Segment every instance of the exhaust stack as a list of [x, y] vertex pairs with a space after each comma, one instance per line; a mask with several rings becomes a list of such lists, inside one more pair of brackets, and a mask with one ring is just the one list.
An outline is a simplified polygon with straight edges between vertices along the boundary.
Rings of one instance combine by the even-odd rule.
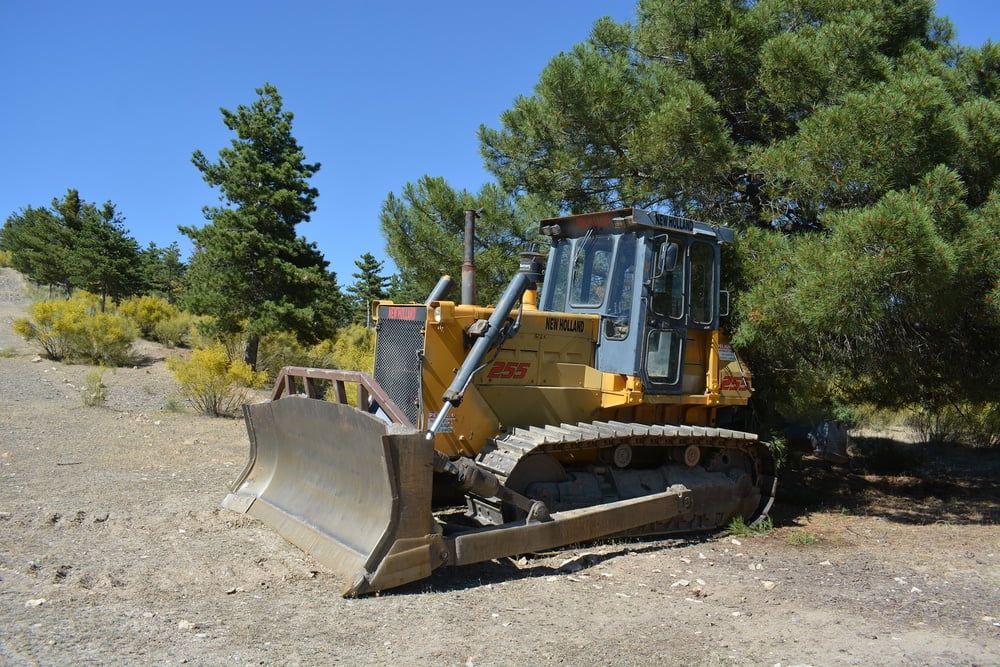
[[462, 305], [476, 305], [475, 267], [474, 256], [475, 219], [481, 215], [483, 209], [477, 210], [465, 210], [464, 247], [463, 262], [461, 272], [462, 294]]

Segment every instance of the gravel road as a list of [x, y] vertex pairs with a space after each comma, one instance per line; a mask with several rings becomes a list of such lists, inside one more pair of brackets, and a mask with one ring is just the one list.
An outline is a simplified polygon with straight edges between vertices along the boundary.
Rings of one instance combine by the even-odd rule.
[[[624, 541], [438, 572], [431, 579], [379, 596], [344, 601], [333, 576], [257, 521], [218, 508], [226, 489], [244, 462], [247, 445], [242, 423], [163, 409], [174, 386], [161, 360], [168, 352], [144, 343], [148, 364], [107, 374], [110, 397], [105, 407], [84, 408], [79, 391], [88, 367], [31, 360], [38, 351], [12, 335], [8, 323], [26, 307], [17, 274], [0, 271], [0, 349], [14, 347], [14, 357], [0, 357], [0, 662], [7, 664], [325, 664], [544, 665], [637, 664], [767, 665], [1000, 664], [1000, 531], [995, 479], [999, 456], [984, 453], [956, 465], [935, 483], [854, 473], [817, 472], [844, 502], [778, 502], [775, 529], [765, 536], [736, 539], [718, 534], [681, 541]], [[814, 482], [791, 479], [789, 497]]]

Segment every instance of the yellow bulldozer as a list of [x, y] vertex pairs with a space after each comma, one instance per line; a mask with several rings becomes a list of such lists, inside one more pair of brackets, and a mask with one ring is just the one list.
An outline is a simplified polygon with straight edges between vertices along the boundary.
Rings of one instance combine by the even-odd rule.
[[[720, 289], [720, 247], [733, 239], [731, 230], [657, 212], [628, 208], [542, 220], [539, 231], [551, 242], [546, 256], [535, 247], [522, 253], [519, 270], [493, 308], [445, 300], [452, 281], [444, 276], [423, 304], [374, 303], [371, 311], [376, 333], [374, 373], [291, 367], [282, 370], [270, 401], [244, 406], [251, 456], [223, 506], [259, 518], [344, 579], [344, 595], [352, 596], [399, 586], [429, 576], [436, 567], [474, 563], [608, 537], [712, 530], [739, 516], [752, 523], [767, 514], [777, 481], [770, 451], [754, 434], [727, 428], [752, 394], [752, 376], [720, 330], [719, 319], [728, 312], [728, 294]], [[463, 267], [463, 300], [471, 300], [471, 256]], [[467, 254], [472, 236], [467, 212]]]

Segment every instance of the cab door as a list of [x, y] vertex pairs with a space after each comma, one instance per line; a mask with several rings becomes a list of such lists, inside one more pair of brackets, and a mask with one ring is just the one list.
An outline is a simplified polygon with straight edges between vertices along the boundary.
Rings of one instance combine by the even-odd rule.
[[642, 352], [642, 378], [648, 393], [655, 394], [680, 393], [687, 328], [687, 275], [685, 257], [686, 243], [682, 240], [673, 240], [664, 234], [647, 239], [647, 278], [644, 285], [646, 296], [646, 312]]
[[[699, 393], [703, 391], [706, 366], [705, 351], [705, 334], [699, 332], [718, 328], [718, 310], [719, 252], [717, 244], [694, 238], [668, 238], [655, 236], [651, 245], [651, 278], [647, 283], [648, 303], [643, 354], [643, 378], [647, 391], [652, 394]], [[695, 345], [690, 351], [685, 348]]]

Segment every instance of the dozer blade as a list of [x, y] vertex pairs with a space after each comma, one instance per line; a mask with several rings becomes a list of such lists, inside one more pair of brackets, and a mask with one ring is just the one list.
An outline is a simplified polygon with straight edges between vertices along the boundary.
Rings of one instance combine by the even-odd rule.
[[258, 518], [347, 581], [342, 594], [352, 596], [397, 586], [429, 576], [432, 570], [446, 561], [447, 554], [431, 511], [433, 445], [412, 428], [389, 424], [350, 406], [296, 396], [244, 407], [250, 442], [249, 462], [222, 505]]

